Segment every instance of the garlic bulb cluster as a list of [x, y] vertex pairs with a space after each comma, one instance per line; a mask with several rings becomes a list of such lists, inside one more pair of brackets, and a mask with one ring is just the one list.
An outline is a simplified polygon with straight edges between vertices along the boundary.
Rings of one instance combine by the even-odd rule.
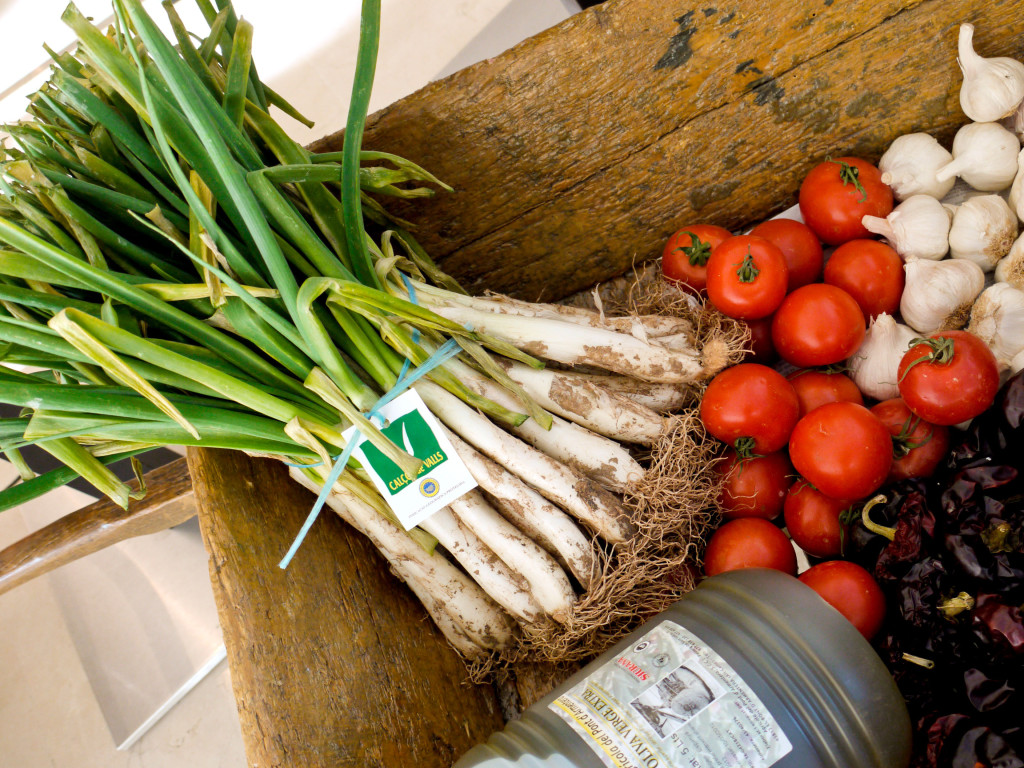
[[1024, 235], [1021, 235], [1012, 245], [1009, 252], [996, 266], [994, 276], [996, 281], [1010, 284], [1014, 288], [1024, 290]]
[[994, 354], [1001, 366], [1009, 366], [1014, 356], [1024, 351], [1024, 292], [1006, 283], [997, 282], [984, 290], [977, 299], [971, 311], [970, 323], [967, 329], [986, 342]]
[[881, 313], [871, 323], [859, 348], [847, 361], [851, 377], [863, 394], [878, 400], [885, 400], [899, 396], [898, 381], [898, 368], [900, 360], [918, 334], [911, 328], [898, 322], [886, 313]]
[[958, 44], [958, 62], [963, 73], [963, 81], [960, 92], [960, 104], [965, 114], [972, 120], [978, 122], [994, 121], [1009, 116], [1024, 99], [1024, 64], [1007, 57], [982, 58], [973, 49], [973, 25], [966, 23], [960, 26]]
[[966, 124], [958, 130], [952, 145], [952, 160], [936, 171], [936, 178], [940, 181], [946, 181], [958, 176], [976, 190], [990, 192], [1004, 190], [1011, 185], [1017, 172], [1017, 156], [1020, 151], [1020, 142], [1014, 134], [996, 122], [976, 122]]
[[905, 266], [906, 281], [900, 304], [900, 313], [904, 322], [921, 334], [941, 330], [953, 330], [961, 328], [967, 323], [974, 301], [984, 288], [985, 280], [984, 272], [975, 262], [964, 259], [952, 258], [939, 261], [916, 259], [908, 261]]
[[922, 194], [941, 199], [949, 192], [956, 179], [952, 176], [940, 182], [936, 177], [936, 172], [952, 161], [953, 155], [928, 133], [911, 133], [896, 138], [880, 159], [878, 167], [882, 174], [881, 180], [891, 188], [896, 199], [902, 201], [914, 195]]
[[949, 233], [949, 249], [953, 258], [973, 261], [985, 271], [992, 271], [998, 262], [1008, 253], [1018, 234], [1016, 215], [1000, 195], [984, 195], [966, 199], [954, 212]]
[[935, 260], [942, 259], [950, 249], [948, 237], [951, 224], [951, 216], [946, 207], [935, 198], [924, 194], [912, 195], [895, 207], [886, 218], [867, 216], [862, 217], [862, 224], [868, 231], [883, 236], [904, 260], [915, 258]]

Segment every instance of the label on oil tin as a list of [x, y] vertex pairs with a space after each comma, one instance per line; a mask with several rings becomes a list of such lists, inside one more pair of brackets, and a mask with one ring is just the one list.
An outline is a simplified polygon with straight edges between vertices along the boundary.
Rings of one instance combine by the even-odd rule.
[[597, 669], [588, 678], [553, 701], [548, 707], [567, 722], [610, 768], [768, 768], [791, 751], [792, 746], [777, 722], [751, 689], [725, 661], [691, 632], [672, 622], [663, 622], [610, 662]]

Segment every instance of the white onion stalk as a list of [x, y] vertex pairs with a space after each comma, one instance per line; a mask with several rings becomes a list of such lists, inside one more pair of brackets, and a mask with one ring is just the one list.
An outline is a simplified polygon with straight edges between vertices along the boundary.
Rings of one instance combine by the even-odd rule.
[[[621, 444], [553, 415], [550, 429], [546, 430], [533, 419], [529, 419], [511, 430], [530, 444], [552, 457], [580, 471], [605, 486], [617, 490], [624, 490], [644, 476], [644, 469]], [[472, 390], [496, 403], [512, 410], [520, 410], [522, 406], [518, 399], [492, 380], [479, 375], [466, 364], [454, 360], [449, 363], [449, 369]]]
[[609, 543], [623, 543], [633, 532], [622, 503], [619, 499], [593, 481], [499, 428], [461, 400], [435, 384], [420, 380], [414, 386], [434, 415], [478, 450], [507, 469], [578, 520], [584, 522]]
[[447, 611], [445, 602], [432, 593], [429, 588], [403, 566], [396, 567], [392, 566], [394, 572], [409, 588], [420, 602], [444, 637], [459, 653], [469, 660], [480, 659], [487, 655], [487, 651], [476, 642], [457, 622]]
[[568, 578], [555, 559], [537, 544], [504, 518], [489, 504], [480, 491], [474, 490], [453, 501], [450, 507], [455, 516], [491, 551], [496, 555], [514, 572], [522, 576], [528, 584], [531, 595], [545, 612], [557, 621], [563, 623], [567, 620], [576, 598]]
[[[340, 485], [335, 485], [325, 503], [354, 528], [368, 538], [388, 561], [400, 577], [412, 577], [431, 597], [425, 604], [432, 616], [443, 611], [462, 632], [481, 648], [495, 650], [507, 647], [513, 638], [516, 623], [480, 587], [439, 553], [429, 554], [403, 530]], [[301, 469], [292, 467], [289, 473], [294, 480], [314, 493], [320, 493], [323, 480], [315, 481]]]
[[543, 408], [590, 430], [622, 442], [650, 445], [662, 434], [666, 420], [653, 409], [633, 401], [627, 396], [609, 391], [593, 381], [547, 368], [538, 370], [512, 361], [499, 361], [513, 380], [518, 384]]
[[690, 383], [708, 378], [716, 371], [704, 367], [698, 353], [666, 349], [654, 342], [644, 341], [631, 335], [559, 319], [503, 314], [437, 300], [436, 296], [425, 291], [418, 295], [420, 303], [445, 318], [505, 341], [532, 355], [570, 365], [590, 365], [648, 381], [663, 383]]
[[595, 556], [590, 540], [568, 515], [521, 480], [474, 449], [451, 431], [445, 430], [456, 452], [482, 490], [490, 495], [496, 507], [506, 519], [560, 560], [570, 571], [585, 589], [589, 588], [595, 573]]
[[537, 303], [523, 301], [504, 296], [477, 297], [445, 291], [420, 283], [415, 283], [417, 294], [428, 293], [434, 301], [450, 306], [464, 306], [482, 311], [529, 317], [563, 320], [594, 328], [616, 331], [640, 337], [657, 338], [694, 332], [693, 323], [686, 319], [669, 315], [606, 316], [602, 311], [569, 305]]
[[621, 395], [640, 405], [662, 414], [670, 413], [682, 409], [692, 398], [692, 391], [684, 386], [643, 382], [627, 376], [584, 373], [573, 371], [560, 371], [560, 375], [589, 382], [610, 393]]
[[689, 333], [681, 333], [657, 337], [653, 342], [667, 349], [692, 354], [698, 354], [694, 345], [693, 335]]
[[424, 521], [420, 522], [418, 527], [435, 537], [441, 545], [459, 563], [490, 597], [516, 618], [527, 624], [543, 624], [546, 614], [530, 592], [527, 580], [519, 573], [513, 570], [482, 542], [453, 512], [449, 506], [437, 511]]

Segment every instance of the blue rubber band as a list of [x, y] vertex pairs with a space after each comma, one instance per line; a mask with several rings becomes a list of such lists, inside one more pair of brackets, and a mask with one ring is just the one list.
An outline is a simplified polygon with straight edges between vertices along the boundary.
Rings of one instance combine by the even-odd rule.
[[[450, 339], [410, 373], [406, 372], [408, 360], [394, 386], [377, 401], [367, 414], [367, 418], [380, 418], [378, 411], [402, 393], [418, 380], [443, 363], [459, 354], [461, 349], [454, 339]], [[318, 516], [328, 496], [356, 447], [363, 439], [361, 434], [357, 429], [335, 462], [311, 511], [284, 558], [279, 563], [279, 568], [286, 569]], [[323, 461], [308, 465], [288, 464], [297, 467], [313, 467], [322, 465]]]

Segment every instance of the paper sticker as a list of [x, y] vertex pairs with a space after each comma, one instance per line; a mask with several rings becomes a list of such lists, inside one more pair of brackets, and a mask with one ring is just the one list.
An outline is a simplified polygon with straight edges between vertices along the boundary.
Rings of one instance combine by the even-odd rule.
[[[385, 421], [380, 430], [397, 445], [424, 462], [416, 478], [411, 478], [394, 462], [361, 435], [352, 455], [366, 471], [403, 526], [408, 530], [478, 485], [456, 453], [444, 432], [416, 391], [409, 390], [381, 408], [379, 412]], [[353, 427], [343, 433], [346, 440], [351, 440], [357, 429]]]
[[753, 691], [721, 657], [691, 633], [673, 622], [663, 622], [610, 662], [549, 704], [549, 708], [567, 722], [609, 768], [666, 768], [677, 766], [700, 768], [769, 768], [793, 749], [781, 727]]

